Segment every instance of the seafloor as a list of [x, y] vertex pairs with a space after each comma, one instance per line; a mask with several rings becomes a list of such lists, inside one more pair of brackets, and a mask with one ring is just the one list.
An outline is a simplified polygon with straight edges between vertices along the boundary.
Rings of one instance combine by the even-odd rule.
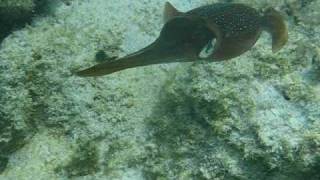
[[[51, 0], [39, 14], [33, 16], [31, 22], [21, 28], [13, 28], [12, 32], [1, 42], [0, 57], [0, 180], [51, 180], [59, 179], [94, 180], [155, 180], [202, 180], [299, 180], [303, 179], [316, 180], [320, 178], [320, 0], [242, 0], [238, 1], [226, 0], [170, 0], [178, 9], [187, 10], [206, 4], [218, 2], [241, 2], [260, 9], [271, 6], [280, 11], [288, 24], [289, 34], [289, 42], [278, 54], [271, 54], [270, 37], [265, 32], [252, 50], [237, 58], [222, 62], [204, 62], [165, 64], [129, 69], [103, 77], [93, 78], [82, 78], [72, 75], [73, 71], [96, 64], [100, 56], [122, 56], [146, 46], [158, 36], [162, 25], [163, 0]], [[16, 14], [17, 7], [24, 12], [33, 12], [37, 0], [1, 0], [0, 9], [6, 9], [6, 16], [19, 19], [20, 12]]]

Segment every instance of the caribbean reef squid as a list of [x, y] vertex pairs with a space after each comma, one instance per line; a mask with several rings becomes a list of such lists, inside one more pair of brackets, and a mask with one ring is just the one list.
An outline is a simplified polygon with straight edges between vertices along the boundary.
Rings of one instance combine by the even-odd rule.
[[220, 3], [208, 5], [196, 8], [187, 12], [181, 12], [168, 2], [165, 3], [164, 18], [165, 23], [158, 38], [148, 46], [136, 52], [120, 58], [115, 58], [114, 61], [106, 61], [84, 70], [75, 73], [80, 76], [100, 76], [110, 74], [122, 70], [135, 67], [155, 64], [177, 62], [188, 62], [200, 60], [217, 61], [227, 60], [239, 56], [249, 50], [257, 41], [262, 31], [266, 31], [271, 35], [272, 41], [272, 50], [274, 53], [280, 50], [286, 43], [288, 39], [288, 34], [286, 25], [282, 17], [279, 12], [272, 8], [268, 8], [262, 13], [255, 9], [243, 4], [227, 3]]

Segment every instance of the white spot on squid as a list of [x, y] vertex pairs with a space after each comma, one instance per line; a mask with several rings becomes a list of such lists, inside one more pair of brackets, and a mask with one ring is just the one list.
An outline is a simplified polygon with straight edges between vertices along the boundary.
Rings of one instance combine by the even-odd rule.
[[216, 39], [213, 39], [209, 41], [203, 48], [199, 54], [199, 57], [204, 59], [209, 57], [213, 54], [216, 41]]

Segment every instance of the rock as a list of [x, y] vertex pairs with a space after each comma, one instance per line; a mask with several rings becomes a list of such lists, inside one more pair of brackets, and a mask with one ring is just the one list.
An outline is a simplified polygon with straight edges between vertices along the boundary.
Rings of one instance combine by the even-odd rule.
[[21, 27], [27, 22], [30, 22], [35, 7], [35, 3], [34, 0], [3, 0], [1, 1], [0, 2], [0, 27], [1, 25], [0, 34], [0, 42], [14, 29]]

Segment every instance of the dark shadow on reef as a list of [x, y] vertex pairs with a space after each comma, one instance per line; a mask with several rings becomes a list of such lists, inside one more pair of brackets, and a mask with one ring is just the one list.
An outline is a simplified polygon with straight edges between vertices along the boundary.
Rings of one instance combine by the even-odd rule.
[[31, 21], [32, 13], [32, 12], [19, 7], [9, 7], [11, 8], [5, 7], [0, 7], [0, 42], [7, 36], [9, 35], [12, 30], [21, 28], [22, 27], [27, 23]]
[[[54, 3], [59, 2], [56, 0], [51, 1], [49, 0], [38, 0], [28, 1], [30, 4], [21, 5], [17, 2], [16, 1], [16, 6], [14, 1], [10, 0], [6, 0], [1, 2], [0, 3], [0, 43], [13, 31], [24, 27], [31, 22], [34, 17], [50, 14], [51, 12], [49, 7]], [[70, 4], [71, 0], [63, 0], [62, 2], [66, 4], [66, 5]]]

